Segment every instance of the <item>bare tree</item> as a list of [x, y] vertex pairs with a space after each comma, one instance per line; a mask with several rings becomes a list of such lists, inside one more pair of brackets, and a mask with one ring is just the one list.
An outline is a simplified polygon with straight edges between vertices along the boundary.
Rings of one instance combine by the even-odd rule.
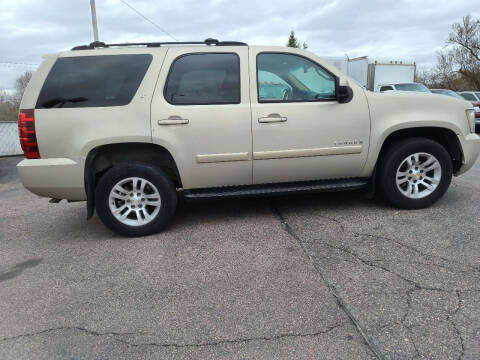
[[448, 59], [456, 69], [470, 84], [475, 90], [480, 90], [480, 20], [473, 18], [469, 15], [462, 18], [462, 23], [455, 23], [452, 27], [452, 31], [449, 36], [447, 43], [450, 47], [448, 54]]
[[448, 88], [456, 91], [463, 90], [480, 90], [480, 20], [468, 16], [464, 16], [461, 21], [453, 25], [444, 49], [437, 54], [437, 63], [435, 67], [430, 70], [425, 70], [418, 73], [417, 79], [431, 88]]
[[8, 94], [6, 90], [2, 89], [0, 89], [0, 103], [4, 103], [10, 100], [10, 96]]
[[431, 81], [437, 84], [437, 88], [438, 87], [457, 90], [455, 88], [456, 86], [458, 75], [454, 69], [454, 55], [450, 52], [439, 52], [437, 56], [437, 64], [433, 72], [432, 76]]
[[10, 94], [5, 90], [0, 89], [0, 121], [16, 121], [17, 115], [21, 100], [23, 96], [25, 90], [33, 74], [31, 71], [27, 71], [16, 79], [15, 86], [15, 94]]
[[16, 105], [19, 106], [24, 93], [27, 86], [34, 72], [30, 71], [25, 71], [21, 76], [17, 78], [15, 84], [15, 88], [16, 92], [13, 99]]

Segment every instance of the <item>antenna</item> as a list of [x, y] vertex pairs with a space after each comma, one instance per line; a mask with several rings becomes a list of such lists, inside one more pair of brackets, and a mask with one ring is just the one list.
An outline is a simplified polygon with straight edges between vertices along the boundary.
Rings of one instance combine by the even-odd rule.
[[94, 42], [98, 42], [99, 41], [98, 30], [96, 13], [96, 9], [95, 0], [90, 0], [91, 13], [92, 19], [92, 23], [94, 39]]

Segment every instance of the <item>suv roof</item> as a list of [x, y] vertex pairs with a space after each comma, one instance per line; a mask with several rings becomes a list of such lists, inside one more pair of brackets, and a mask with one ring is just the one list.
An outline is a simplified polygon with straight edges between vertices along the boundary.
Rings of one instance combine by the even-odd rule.
[[248, 46], [245, 42], [229, 41], [221, 41], [212, 38], [208, 38], [201, 42], [197, 41], [175, 42], [151, 42], [129, 43], [121, 43], [107, 44], [103, 42], [93, 42], [88, 45], [82, 45], [76, 46], [71, 49], [72, 51], [81, 50], [88, 50], [98, 48], [123, 47], [132, 46], [158, 47], [173, 45], [202, 45], [213, 46], [211, 45], [220, 46]]

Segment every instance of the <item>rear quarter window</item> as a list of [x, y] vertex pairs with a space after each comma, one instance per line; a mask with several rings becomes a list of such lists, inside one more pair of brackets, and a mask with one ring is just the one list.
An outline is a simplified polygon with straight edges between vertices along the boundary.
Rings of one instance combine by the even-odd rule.
[[50, 71], [41, 90], [37, 101], [36, 108], [65, 108], [121, 106], [130, 103], [138, 88], [152, 60], [152, 56], [148, 54], [131, 54], [129, 55], [113, 55], [66, 57], [57, 60]]

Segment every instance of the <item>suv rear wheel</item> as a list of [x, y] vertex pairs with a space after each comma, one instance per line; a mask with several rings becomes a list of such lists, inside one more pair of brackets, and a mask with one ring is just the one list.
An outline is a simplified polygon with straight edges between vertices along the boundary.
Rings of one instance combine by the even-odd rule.
[[425, 138], [411, 138], [394, 143], [388, 147], [379, 164], [379, 175], [378, 179], [380, 190], [384, 198], [396, 207], [409, 209], [422, 208], [431, 205], [443, 196], [450, 184], [452, 176], [452, 162], [450, 156], [443, 146], [436, 142]]
[[149, 164], [135, 163], [125, 163], [116, 165], [107, 171], [101, 178], [95, 190], [96, 210], [103, 223], [116, 233], [127, 236], [144, 236], [158, 232], [166, 226], [174, 214], [177, 204], [177, 198], [174, 184], [163, 171]]

